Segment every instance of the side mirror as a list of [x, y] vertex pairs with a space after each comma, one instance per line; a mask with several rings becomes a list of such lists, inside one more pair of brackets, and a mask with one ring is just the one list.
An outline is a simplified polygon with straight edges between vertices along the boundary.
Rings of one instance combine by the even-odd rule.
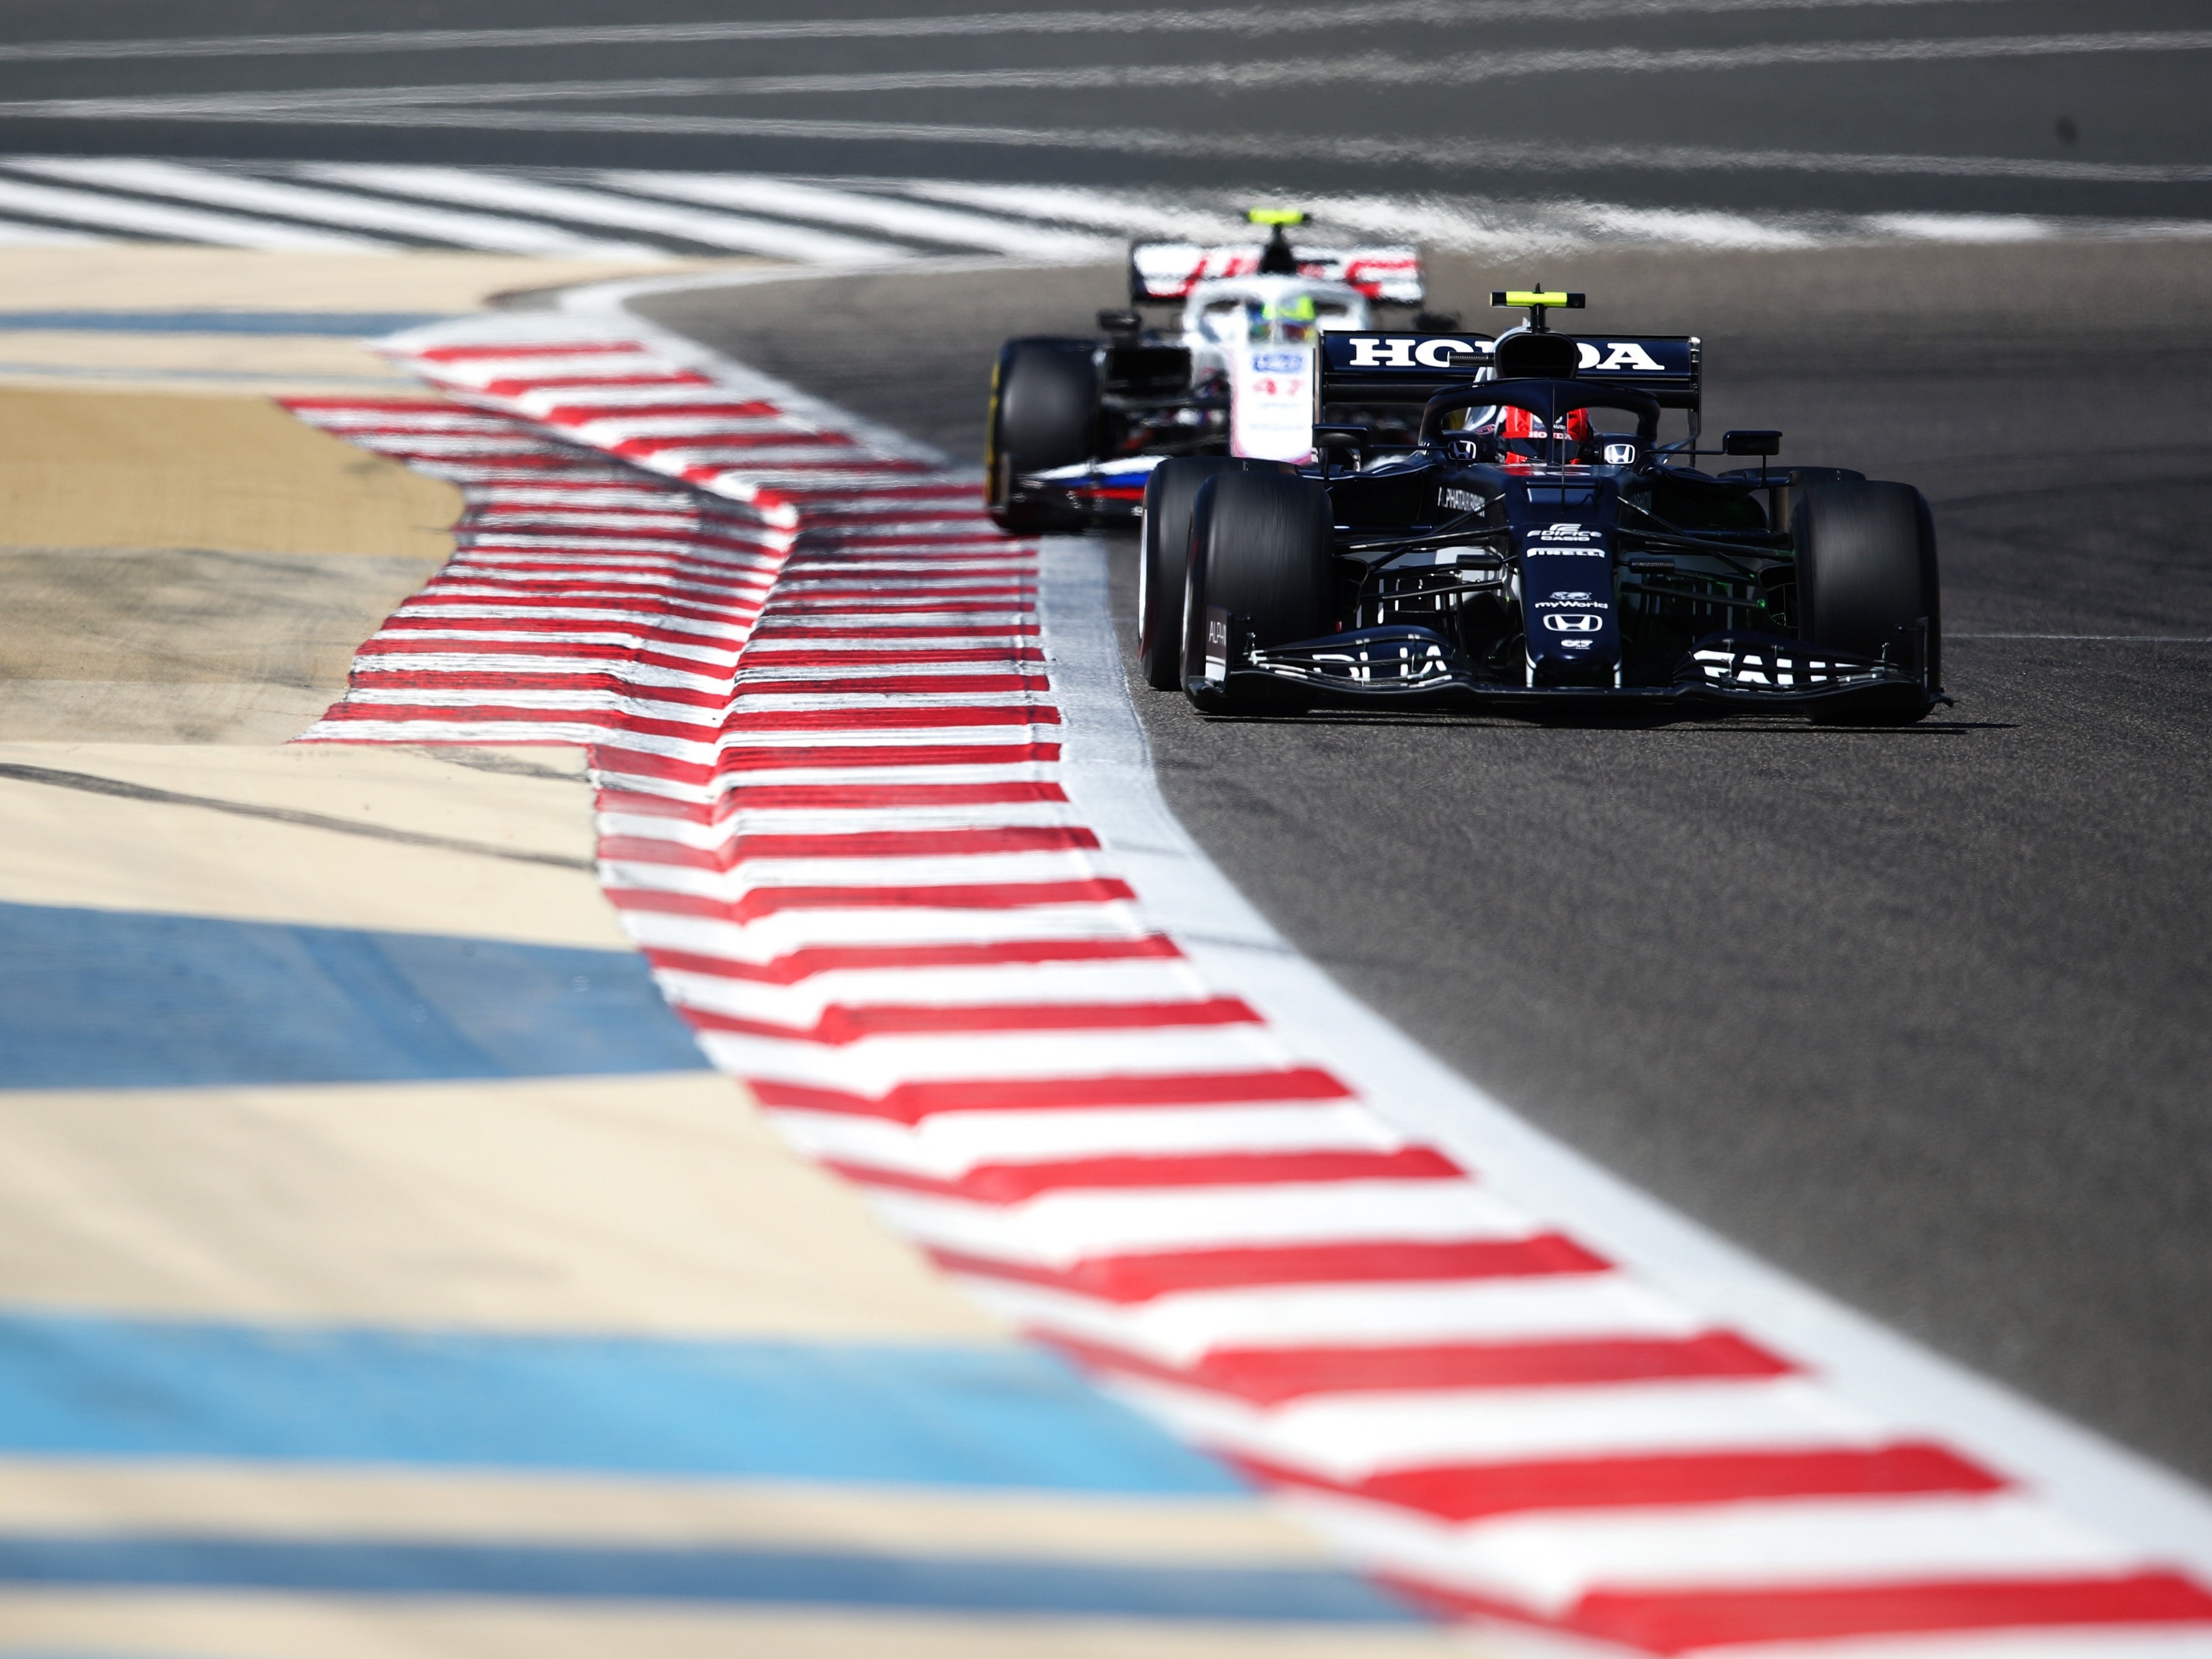
[[1750, 456], [1770, 458], [1778, 453], [1781, 447], [1783, 433], [1769, 429], [1741, 429], [1724, 432], [1722, 441], [1722, 453], [1730, 456]]
[[1369, 450], [1370, 429], [1367, 425], [1334, 425], [1316, 424], [1313, 428], [1313, 441], [1317, 452], [1322, 459], [1325, 474], [1330, 457], [1347, 451], [1351, 453], [1353, 471], [1363, 465]]
[[1097, 326], [1109, 336], [1134, 336], [1142, 333], [1143, 319], [1135, 309], [1102, 309], [1097, 313]]

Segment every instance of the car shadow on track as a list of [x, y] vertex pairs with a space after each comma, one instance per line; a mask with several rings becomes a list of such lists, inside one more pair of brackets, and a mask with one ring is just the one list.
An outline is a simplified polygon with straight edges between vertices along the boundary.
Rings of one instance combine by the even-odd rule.
[[1722, 735], [1821, 737], [1838, 735], [1875, 735], [1894, 738], [1963, 736], [1979, 732], [2014, 730], [2017, 723], [2006, 721], [1925, 720], [1909, 726], [1835, 723], [1820, 725], [1776, 720], [1699, 720], [1692, 718], [1637, 715], [1552, 717], [1361, 710], [1310, 710], [1294, 714], [1210, 714], [1192, 710], [1193, 718], [1201, 726], [1312, 727], [1378, 726], [1397, 729], [1465, 729], [1494, 731], [1621, 731]]

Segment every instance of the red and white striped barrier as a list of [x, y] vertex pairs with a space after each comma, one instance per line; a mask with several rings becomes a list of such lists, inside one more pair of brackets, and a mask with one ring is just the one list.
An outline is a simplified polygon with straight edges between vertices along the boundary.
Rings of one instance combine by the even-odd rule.
[[[880, 1213], [994, 1311], [1070, 1356], [1125, 1400], [1273, 1487], [1362, 1563], [1437, 1607], [1526, 1642], [1653, 1652], [1912, 1656], [2212, 1654], [2204, 1549], [2196, 1497], [1969, 1379], [1937, 1400], [1810, 1358], [1796, 1302], [1747, 1300], [1664, 1243], [1685, 1225], [1620, 1194], [1418, 1055], [1250, 923], [1157, 806], [1120, 687], [1093, 549], [1008, 541], [987, 524], [974, 482], [684, 343], [564, 317], [520, 317], [404, 337], [398, 354], [450, 402], [294, 404], [303, 418], [465, 483], [471, 503], [454, 562], [362, 649], [350, 691], [308, 740], [590, 743], [605, 885], [672, 1003], [794, 1146], [864, 1187]], [[2006, 1447], [2036, 1433], [2059, 1449], [2021, 1466]]]

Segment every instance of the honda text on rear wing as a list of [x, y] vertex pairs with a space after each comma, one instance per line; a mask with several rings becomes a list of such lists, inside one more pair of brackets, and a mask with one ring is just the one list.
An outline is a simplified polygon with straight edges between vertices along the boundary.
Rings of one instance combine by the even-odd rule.
[[[1419, 404], [1443, 391], [1462, 387], [1492, 363], [1492, 343], [1480, 335], [1377, 331], [1370, 333], [1328, 333], [1321, 337], [1320, 398], [1324, 404]], [[1694, 410], [1699, 407], [1699, 339], [1696, 337], [1635, 337], [1570, 336], [1577, 349], [1577, 378], [1602, 384], [1632, 386], [1652, 394], [1662, 407]]]

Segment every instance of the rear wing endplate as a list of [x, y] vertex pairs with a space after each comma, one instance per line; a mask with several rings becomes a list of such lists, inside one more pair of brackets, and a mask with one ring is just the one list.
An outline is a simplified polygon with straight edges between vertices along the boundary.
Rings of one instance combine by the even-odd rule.
[[[1320, 398], [1323, 404], [1423, 403], [1439, 392], [1463, 387], [1492, 362], [1492, 341], [1480, 335], [1379, 331], [1369, 333], [1330, 332], [1321, 337]], [[1651, 393], [1663, 407], [1698, 409], [1700, 397], [1700, 342], [1697, 337], [1576, 337], [1580, 362], [1577, 378], [1599, 384], [1631, 385]]]
[[[1213, 278], [1249, 276], [1257, 271], [1264, 245], [1256, 242], [1214, 246], [1182, 242], [1139, 242], [1131, 246], [1129, 272], [1131, 302], [1137, 304], [1168, 302], [1185, 299], [1197, 283]], [[1418, 306], [1425, 301], [1425, 288], [1418, 247], [1408, 246], [1332, 247], [1292, 245], [1300, 275], [1311, 279], [1346, 283], [1376, 303]]]

